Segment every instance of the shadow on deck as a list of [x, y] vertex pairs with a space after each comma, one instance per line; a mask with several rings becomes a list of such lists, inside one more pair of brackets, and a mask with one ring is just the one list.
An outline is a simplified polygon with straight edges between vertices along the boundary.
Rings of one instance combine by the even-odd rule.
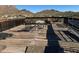
[[60, 40], [60, 39], [55, 33], [52, 27], [52, 24], [50, 24], [49, 23], [47, 32], [46, 36], [48, 40], [48, 46], [45, 47], [45, 51], [43, 52], [48, 53], [63, 53], [64, 51], [65, 50], [61, 47], [60, 46], [58, 40]]
[[[62, 31], [68, 36], [69, 36], [78, 42], [79, 42], [79, 37], [78, 37], [74, 34], [73, 34], [68, 31]], [[72, 41], [74, 42], [73, 39]]]
[[0, 36], [0, 40], [6, 39], [6, 38], [14, 36], [12, 35], [14, 34], [6, 33], [2, 33], [1, 31]]

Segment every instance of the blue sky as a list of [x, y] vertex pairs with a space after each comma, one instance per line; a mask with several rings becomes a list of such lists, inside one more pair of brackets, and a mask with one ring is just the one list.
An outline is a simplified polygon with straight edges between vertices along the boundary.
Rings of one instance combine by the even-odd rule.
[[22, 10], [20, 9], [24, 9], [34, 12], [39, 12], [39, 11], [48, 9], [50, 9], [48, 10], [53, 9], [61, 11], [75, 11], [75, 12], [79, 11], [79, 5], [16, 5], [16, 8]]

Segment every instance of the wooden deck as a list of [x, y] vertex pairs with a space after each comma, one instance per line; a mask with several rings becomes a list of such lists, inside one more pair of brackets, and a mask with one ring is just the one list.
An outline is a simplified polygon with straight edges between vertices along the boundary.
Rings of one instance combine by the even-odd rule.
[[[54, 40], [54, 38], [51, 39], [53, 40], [48, 40], [46, 36], [47, 34], [47, 29], [44, 28], [39, 30], [40, 29], [35, 30], [35, 28], [32, 28], [33, 31], [27, 32], [28, 31], [23, 32], [25, 31], [18, 32], [18, 30], [21, 30], [26, 27], [24, 25], [20, 25], [20, 26], [15, 27], [8, 30], [1, 32], [4, 33], [8, 33], [13, 34], [13, 36], [5, 38], [6, 39], [1, 39], [0, 42], [1, 47], [0, 48], [0, 52], [3, 53], [8, 53], [6, 52], [13, 53], [44, 53], [46, 48], [46, 47], [50, 47], [49, 48], [58, 46], [58, 45], [64, 49], [64, 51], [67, 50], [69, 51], [73, 49], [77, 49], [76, 50], [75, 52], [79, 52], [79, 44], [75, 39], [71, 38], [64, 33], [63, 30], [56, 30], [54, 29], [55, 34], [62, 40]], [[54, 44], [49, 45], [51, 46], [48, 45], [49, 41], [53, 43]], [[53, 28], [56, 26], [52, 26]], [[52, 35], [52, 32], [51, 33]]]

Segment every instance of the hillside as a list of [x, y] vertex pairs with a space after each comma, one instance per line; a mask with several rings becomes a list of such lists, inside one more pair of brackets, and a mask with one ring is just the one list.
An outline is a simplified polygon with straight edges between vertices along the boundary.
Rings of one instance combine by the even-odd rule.
[[62, 12], [61, 12], [54, 10], [44, 10], [39, 12], [38, 12], [33, 16], [61, 16]]
[[79, 17], [79, 12], [67, 11], [63, 12], [55, 10], [51, 9], [53, 10], [45, 10], [35, 13], [34, 16], [39, 16], [37, 17], [44, 16], [56, 16], [61, 17], [59, 16], [70, 17]]
[[13, 5], [0, 5], [0, 15], [6, 14], [10, 14], [15, 12], [16, 11], [17, 11], [16, 7]]
[[26, 10], [22, 9], [24, 10], [18, 10], [17, 14], [24, 15], [26, 17], [30, 17], [28, 16], [32, 17], [33, 15], [34, 14], [30, 11]]
[[59, 16], [72, 17], [78, 17], [79, 19], [79, 12], [67, 11], [64, 12], [52, 9], [48, 10], [43, 10], [36, 13], [34, 13], [25, 9], [19, 10], [15, 7], [17, 6], [11, 5], [0, 5], [0, 17], [6, 15], [12, 16], [13, 15], [22, 15], [26, 17], [30, 17], [28, 16], [32, 17], [31, 16], [37, 17], [46, 16], [54, 16], [61, 17]]
[[9, 15], [9, 16], [14, 15], [21, 15], [32, 16], [32, 12], [25, 10], [27, 11], [19, 10], [15, 7], [17, 6], [11, 5], [0, 5], [0, 16]]

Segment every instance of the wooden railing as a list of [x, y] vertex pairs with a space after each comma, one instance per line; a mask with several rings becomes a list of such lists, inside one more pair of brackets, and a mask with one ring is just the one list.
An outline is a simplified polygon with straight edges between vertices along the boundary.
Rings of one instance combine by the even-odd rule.
[[20, 18], [22, 19], [5, 19], [3, 22], [3, 18], [0, 22], [0, 31], [3, 31], [11, 28], [19, 25], [23, 24], [25, 19], [23, 18], [24, 19]]

